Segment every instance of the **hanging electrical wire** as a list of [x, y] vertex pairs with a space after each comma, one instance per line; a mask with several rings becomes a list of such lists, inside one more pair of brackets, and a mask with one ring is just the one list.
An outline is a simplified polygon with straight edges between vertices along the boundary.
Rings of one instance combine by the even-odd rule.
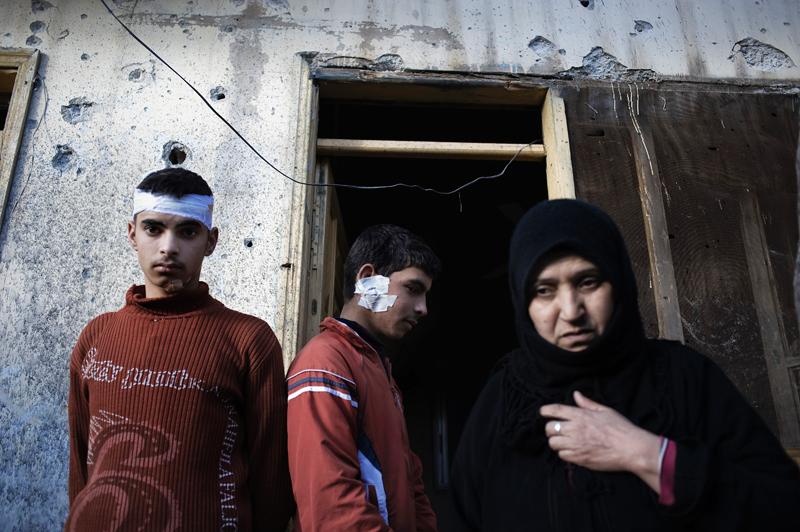
[[322, 187], [332, 187], [352, 189], [371, 190], [399, 188], [411, 188], [441, 195], [450, 195], [459, 193], [469, 186], [481, 181], [495, 179], [502, 177], [510, 166], [524, 149], [539, 141], [537, 139], [521, 146], [510, 160], [506, 163], [501, 172], [496, 174], [478, 177], [451, 190], [444, 191], [411, 183], [397, 183], [385, 185], [357, 185], [341, 183], [316, 183], [299, 180], [285, 173], [266, 158], [223, 116], [219, 113], [200, 91], [137, 35], [115, 14], [105, 0], [99, 0], [109, 13], [125, 30], [136, 41], [187, 85], [219, 119], [261, 160], [278, 174], [294, 183], [305, 186]]

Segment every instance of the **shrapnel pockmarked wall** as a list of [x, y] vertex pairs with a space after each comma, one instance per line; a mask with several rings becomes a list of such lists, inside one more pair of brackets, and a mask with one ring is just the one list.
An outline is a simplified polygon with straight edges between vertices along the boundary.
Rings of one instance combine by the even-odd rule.
[[[216, 222], [221, 229], [220, 246], [207, 262], [204, 275], [214, 295], [234, 309], [258, 315], [274, 325], [284, 323], [279, 303], [285, 277], [292, 184], [268, 168], [224, 125], [174, 73], [130, 37], [97, 0], [0, 0], [0, 47], [38, 49], [43, 54], [0, 236], [0, 506], [0, 530], [59, 530], [66, 514], [67, 435], [65, 403], [69, 352], [83, 325], [96, 314], [122, 306], [124, 290], [140, 276], [124, 235], [133, 188], [145, 173], [169, 164], [182, 164], [206, 177], [217, 195]], [[585, 77], [631, 82], [670, 78], [759, 80], [773, 83], [777, 90], [792, 90], [800, 76], [800, 8], [795, 1], [674, 0], [656, 3], [631, 0], [397, 1], [291, 0], [105, 0], [122, 21], [196, 87], [271, 162], [288, 173], [304, 177], [305, 167], [294, 167], [297, 124], [308, 118], [299, 114], [300, 52], [319, 52], [318, 63], [383, 70], [415, 69], [557, 75], [578, 83]]]

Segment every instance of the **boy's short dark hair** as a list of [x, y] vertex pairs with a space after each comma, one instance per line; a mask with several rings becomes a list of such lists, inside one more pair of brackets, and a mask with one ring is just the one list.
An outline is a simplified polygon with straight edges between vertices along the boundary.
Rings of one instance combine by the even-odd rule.
[[353, 297], [357, 273], [361, 266], [368, 263], [374, 266], [377, 274], [389, 277], [392, 273], [411, 267], [419, 268], [432, 278], [436, 278], [441, 271], [441, 262], [430, 247], [418, 236], [403, 227], [387, 224], [369, 226], [360, 234], [351, 247], [345, 260], [343, 273], [344, 279], [343, 293], [345, 301]]
[[183, 168], [167, 168], [153, 172], [147, 175], [136, 188], [142, 191], [158, 195], [166, 195], [178, 198], [188, 194], [195, 194], [209, 196], [213, 196], [211, 189], [205, 180], [199, 175]]

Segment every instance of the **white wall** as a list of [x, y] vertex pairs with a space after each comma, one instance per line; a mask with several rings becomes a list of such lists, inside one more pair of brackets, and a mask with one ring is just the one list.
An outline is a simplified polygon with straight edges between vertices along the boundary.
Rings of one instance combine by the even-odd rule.
[[[203, 104], [189, 88], [126, 33], [97, 0], [0, 0], [0, 47], [37, 48], [42, 51], [41, 83], [35, 92], [0, 237], [0, 451], [0, 529], [59, 529], [66, 513], [66, 368], [70, 349], [85, 322], [94, 315], [121, 306], [125, 289], [139, 278], [134, 257], [125, 240], [125, 224], [131, 205], [131, 192], [144, 173], [164, 166], [161, 149], [169, 140], [181, 141], [192, 152], [185, 166], [207, 177], [217, 197], [216, 220], [222, 231], [220, 246], [204, 268], [213, 293], [231, 307], [275, 321], [284, 272], [291, 185], [260, 162]], [[206, 96], [216, 86], [224, 86], [226, 98], [212, 103], [274, 164], [295, 176], [295, 137], [300, 79], [297, 52], [310, 51], [372, 59], [384, 54], [398, 54], [406, 68], [552, 74], [579, 66], [594, 47], [583, 74], [620, 76], [624, 69], [605, 53], [631, 69], [651, 69], [659, 76], [773, 80], [797, 85], [800, 68], [800, 4], [795, 0], [678, 0], [674, 1], [592, 0], [586, 8], [577, 0], [375, 0], [369, 1], [259, 0], [106, 0], [125, 22]], [[71, 123], [62, 118], [62, 107], [77, 97], [89, 102], [81, 121]], [[59, 144], [69, 146], [74, 154], [59, 165], [53, 162]]]

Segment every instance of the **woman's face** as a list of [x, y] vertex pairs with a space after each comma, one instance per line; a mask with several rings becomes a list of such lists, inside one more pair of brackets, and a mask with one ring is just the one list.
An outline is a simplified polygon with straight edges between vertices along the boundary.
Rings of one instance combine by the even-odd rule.
[[558, 256], [547, 262], [534, 281], [533, 296], [528, 308], [529, 315], [536, 330], [542, 338], [562, 349], [577, 352], [587, 349], [590, 344], [604, 333], [613, 312], [612, 286], [601, 274], [596, 265], [582, 257], [574, 254], [566, 254]]

